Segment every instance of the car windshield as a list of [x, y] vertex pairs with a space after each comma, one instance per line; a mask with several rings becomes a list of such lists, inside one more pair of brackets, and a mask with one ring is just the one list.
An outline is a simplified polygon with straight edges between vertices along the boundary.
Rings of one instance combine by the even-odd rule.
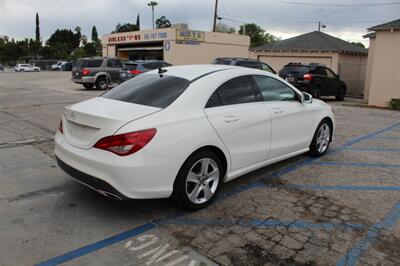
[[145, 75], [140, 75], [123, 83], [102, 95], [101, 97], [132, 103], [156, 107], [161, 108], [165, 108], [175, 101], [186, 89], [189, 85], [190, 81], [186, 79], [173, 76], [154, 74], [143, 74]]

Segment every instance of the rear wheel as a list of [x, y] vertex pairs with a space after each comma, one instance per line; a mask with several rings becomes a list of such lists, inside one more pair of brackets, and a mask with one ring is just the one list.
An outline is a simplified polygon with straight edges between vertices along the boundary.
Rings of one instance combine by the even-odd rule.
[[327, 120], [329, 119], [325, 119], [320, 122], [320, 123], [317, 128], [310, 146], [310, 154], [318, 157], [324, 155], [328, 149], [330, 144], [332, 128], [331, 123]]
[[321, 97], [321, 90], [319, 86], [315, 86], [311, 91], [311, 94], [313, 98], [318, 99]]
[[96, 82], [95, 86], [96, 84], [96, 89], [100, 90], [104, 90], [108, 89], [108, 82], [106, 77], [104, 76], [97, 78]]
[[83, 84], [84, 88], [89, 89], [93, 89], [94, 85], [95, 84]]
[[173, 198], [176, 202], [178, 204], [182, 207], [189, 210], [199, 210], [209, 205], [213, 201], [219, 190], [221, 181], [224, 171], [221, 160], [217, 155], [210, 151], [204, 150], [206, 151], [201, 151], [189, 157], [182, 167], [178, 174], [174, 185]]
[[336, 96], [336, 100], [341, 101], [343, 101], [346, 95], [346, 89], [343, 87], [341, 87], [338, 91]]

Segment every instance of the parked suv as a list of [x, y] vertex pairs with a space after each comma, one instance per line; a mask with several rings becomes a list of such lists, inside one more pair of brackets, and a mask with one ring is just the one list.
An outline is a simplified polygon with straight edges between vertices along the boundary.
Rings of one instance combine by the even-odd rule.
[[17, 64], [14, 68], [15, 71], [18, 72], [40, 72], [40, 68], [29, 64]]
[[345, 97], [347, 90], [345, 82], [340, 79], [339, 75], [335, 74], [332, 70], [323, 65], [314, 63], [309, 64], [295, 63], [289, 63], [282, 68], [279, 72], [279, 76], [284, 79], [285, 79], [300, 90], [310, 93], [314, 98], [319, 98], [322, 96], [335, 96], [337, 100], [343, 101]]
[[261, 62], [257, 60], [245, 58], [233, 58], [225, 57], [223, 58], [217, 58], [213, 60], [212, 64], [232, 65], [245, 67], [258, 69], [267, 71], [271, 73], [276, 74], [276, 72], [272, 67], [265, 63]]
[[172, 65], [162, 60], [138, 60], [136, 61], [124, 61], [123, 64], [124, 66], [120, 73], [120, 80], [119, 80], [121, 83], [142, 73], [159, 68], [170, 66]]
[[116, 58], [107, 58], [109, 57], [102, 58], [98, 58], [87, 58], [79, 59], [75, 65], [72, 70], [72, 76], [71, 80], [77, 84], [81, 84], [87, 89], [92, 89], [95, 85], [96, 89], [107, 89], [111, 83], [117, 83], [119, 79], [120, 71], [122, 69], [123, 65], [120, 59]]

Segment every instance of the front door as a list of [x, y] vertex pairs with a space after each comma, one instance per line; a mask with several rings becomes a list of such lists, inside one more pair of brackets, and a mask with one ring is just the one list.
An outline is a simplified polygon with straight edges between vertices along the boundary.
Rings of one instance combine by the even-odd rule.
[[237, 170], [264, 161], [268, 158], [271, 129], [270, 113], [263, 105], [260, 101], [260, 93], [255, 86], [254, 81], [250, 76], [240, 76], [232, 79], [226, 82], [217, 89], [211, 97], [205, 108], [205, 112], [209, 120], [229, 152], [231, 159], [231, 171]]
[[313, 122], [313, 115], [309, 105], [302, 104], [300, 100], [300, 96], [291, 88], [286, 84], [281, 81], [269, 76], [256, 75], [254, 78], [262, 93], [264, 100], [264, 107], [271, 113], [272, 129], [269, 159], [272, 159], [305, 149], [309, 147], [313, 134], [312, 130]]

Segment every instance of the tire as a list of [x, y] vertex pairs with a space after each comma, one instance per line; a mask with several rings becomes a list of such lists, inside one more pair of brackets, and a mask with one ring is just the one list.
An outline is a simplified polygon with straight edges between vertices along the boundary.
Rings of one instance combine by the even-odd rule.
[[109, 86], [107, 78], [104, 76], [102, 76], [98, 78], [97, 79], [95, 83], [96, 89], [100, 90], [104, 90], [108, 89], [108, 84]]
[[321, 97], [321, 88], [319, 86], [315, 86], [311, 91], [311, 94], [313, 98], [318, 99]]
[[[188, 158], [183, 165], [180, 170], [175, 181], [172, 198], [180, 207], [190, 211], [199, 210], [211, 204], [215, 197], [219, 191], [225, 170], [220, 158], [214, 153], [208, 150], [204, 150], [196, 153]], [[203, 168], [205, 164], [207, 164], [206, 168]]]
[[314, 134], [313, 139], [311, 143], [309, 148], [310, 150], [310, 154], [317, 157], [324, 155], [327, 151], [331, 142], [332, 126], [328, 119], [323, 119], [319, 124]]
[[83, 86], [84, 88], [89, 90], [92, 89], [93, 89], [94, 85], [95, 84], [83, 84]]
[[346, 88], [342, 87], [338, 90], [336, 97], [336, 100], [339, 101], [343, 101], [346, 95]]

